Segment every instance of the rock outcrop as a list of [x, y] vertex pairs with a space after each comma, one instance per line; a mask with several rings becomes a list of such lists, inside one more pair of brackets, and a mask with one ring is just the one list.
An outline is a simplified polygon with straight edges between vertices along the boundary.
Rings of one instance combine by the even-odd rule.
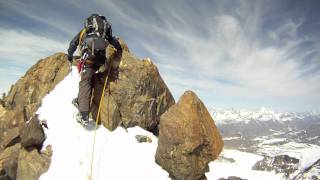
[[176, 104], [172, 106], [161, 116], [160, 120], [159, 133], [158, 146], [155, 158], [157, 163], [170, 174], [170, 178], [178, 180], [193, 180], [206, 179], [205, 172], [209, 170], [208, 163], [216, 159], [222, 150], [223, 146], [223, 142], [218, 130], [215, 125], [214, 122], [206, 108], [199, 98], [192, 91], [186, 91]]
[[0, 179], [38, 179], [40, 175], [48, 169], [50, 163], [51, 151], [50, 149], [44, 152], [39, 152], [45, 137], [41, 124], [35, 115], [36, 110], [40, 107], [42, 98], [54, 88], [69, 72], [69, 67], [66, 55], [62, 53], [58, 53], [42, 60], [30, 68], [24, 76], [18, 80], [16, 84], [12, 86], [7, 96], [6, 96], [1, 99], [0, 124]]
[[15, 127], [19, 127], [32, 117], [37, 109], [40, 107], [42, 98], [54, 88], [56, 84], [60, 82], [68, 74], [69, 70], [68, 64], [67, 57], [64, 53], [58, 53], [46, 58], [41, 60], [36, 64], [29, 69], [24, 76], [17, 81], [15, 85], [12, 86], [7, 96], [3, 98], [4, 109], [0, 116], [0, 143], [3, 137], [5, 137], [7, 131]]
[[[123, 50], [120, 56], [115, 54], [114, 48], [110, 47], [108, 50], [110, 59], [112, 59], [112, 69], [109, 76], [106, 92], [102, 100], [102, 104], [100, 114], [100, 120], [104, 126], [110, 130], [113, 130], [120, 125], [127, 128], [128, 127], [139, 126], [149, 131], [157, 133], [157, 127], [159, 123], [160, 117], [167, 109], [175, 103], [172, 95], [160, 75], [156, 66], [148, 58], [141, 61], [128, 51], [128, 49], [125, 44], [121, 40], [121, 43]], [[107, 67], [103, 72], [96, 75], [94, 83], [94, 96], [92, 106], [92, 111], [93, 117], [95, 120], [105, 77], [108, 73]]]
[[141, 143], [147, 142], [150, 143], [152, 142], [152, 139], [149, 137], [145, 135], [136, 135], [135, 137], [138, 142]]
[[[223, 142], [213, 120], [201, 100], [192, 91], [186, 91], [177, 104], [159, 73], [157, 68], [149, 58], [140, 60], [131, 53], [124, 42], [120, 40], [123, 51], [119, 54], [112, 46], [108, 47], [108, 55], [110, 71], [108, 67], [102, 67], [99, 73], [95, 75], [93, 85], [93, 93], [91, 113], [95, 120], [105, 79], [108, 75], [107, 87], [102, 100], [100, 115], [98, 120], [109, 130], [115, 130], [118, 126], [127, 127], [139, 126], [160, 136], [156, 156], [156, 162], [169, 172], [172, 179], [182, 180], [191, 180], [206, 179], [205, 173], [208, 169], [208, 163], [217, 158], [223, 148]], [[0, 100], [0, 179], [36, 179], [48, 169], [52, 152], [50, 147], [44, 152], [39, 151], [45, 138], [44, 132], [35, 114], [36, 110], [40, 107], [42, 98], [53, 89], [69, 73], [69, 67], [66, 54], [58, 53], [45, 59], [41, 60], [35, 65], [13, 86], [8, 94]], [[143, 142], [150, 142], [151, 138], [139, 136], [137, 140]]]
[[51, 162], [51, 159], [52, 153], [51, 149], [47, 149], [44, 153], [39, 153], [37, 149], [35, 149], [28, 151], [24, 148], [20, 150], [20, 151], [18, 159], [17, 177], [15, 178], [18, 180], [27, 180], [25, 179], [32, 180], [38, 180], [41, 175], [42, 174], [47, 171]]
[[296, 175], [292, 177], [291, 178], [291, 179], [298, 180], [307, 180], [305, 179], [317, 180], [319, 179], [319, 175], [318, 177], [320, 170], [320, 159], [318, 159], [318, 160], [311, 164], [310, 166], [306, 167]]
[[2, 140], [0, 144], [0, 152], [4, 149], [17, 143], [21, 141], [19, 129], [19, 127], [14, 127], [16, 128], [13, 128], [9, 130], [4, 133], [4, 137], [2, 137]]
[[277, 173], [284, 173], [286, 177], [288, 177], [297, 170], [298, 170], [299, 166], [299, 159], [294, 158], [287, 155], [278, 155], [280, 156], [271, 157], [267, 156], [262, 159], [262, 160], [257, 162], [252, 168], [253, 170], [268, 171], [274, 171]]
[[[40, 107], [42, 99], [69, 73], [69, 66], [66, 54], [62, 53], [58, 53], [41, 60], [29, 69], [23, 77], [18, 80], [16, 84], [12, 86], [8, 94], [2, 97], [0, 103], [0, 156], [6, 155], [6, 160], [0, 162], [0, 178], [23, 179], [37, 179], [49, 166], [51, 153], [45, 154], [39, 152], [45, 139], [44, 133], [39, 121], [35, 115], [36, 110]], [[100, 120], [104, 126], [112, 130], [118, 126], [129, 127], [137, 125], [147, 130], [157, 133], [157, 128], [159, 123], [160, 117], [169, 107], [175, 103], [173, 97], [161, 77], [156, 66], [148, 59], [140, 60], [130, 53], [126, 44], [121, 40], [122, 53], [119, 55], [112, 46], [108, 47], [108, 59], [112, 60], [112, 70], [109, 77], [107, 92], [102, 100], [101, 113]], [[97, 109], [100, 98], [104, 78], [108, 72], [107, 68], [100, 68], [101, 72], [95, 76], [94, 95], [92, 106], [92, 115], [96, 116]]]
[[19, 153], [21, 148], [21, 144], [19, 143], [18, 143], [13, 146], [11, 146], [5, 149], [3, 153], [0, 154], [0, 171], [1, 171], [0, 175], [0, 179], [16, 179], [17, 170]]
[[21, 142], [22, 146], [26, 148], [33, 147], [35, 147], [40, 150], [45, 139], [45, 136], [44, 131], [40, 123], [39, 119], [35, 116], [29, 121], [24, 124], [20, 134]]
[[5, 149], [0, 155], [0, 179], [15, 179], [19, 180], [32, 179], [39, 179], [40, 175], [48, 170], [51, 160], [52, 153], [50, 145], [45, 151], [40, 153], [36, 148], [30, 148], [26, 149], [19, 143], [16, 144]]

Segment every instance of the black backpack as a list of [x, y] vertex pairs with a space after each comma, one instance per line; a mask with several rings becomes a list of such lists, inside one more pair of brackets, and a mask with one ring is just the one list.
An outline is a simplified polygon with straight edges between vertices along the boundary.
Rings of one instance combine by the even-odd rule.
[[97, 14], [93, 14], [85, 20], [85, 27], [81, 33], [80, 35], [81, 47], [82, 51], [87, 51], [91, 54], [93, 55], [104, 50], [105, 50], [109, 43], [107, 40], [108, 39], [112, 36], [112, 32], [110, 23], [109, 23], [105, 17]]

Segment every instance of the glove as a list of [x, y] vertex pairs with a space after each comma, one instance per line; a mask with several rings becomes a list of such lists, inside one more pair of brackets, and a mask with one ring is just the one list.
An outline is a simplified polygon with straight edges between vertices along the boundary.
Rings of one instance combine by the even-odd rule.
[[73, 57], [72, 56], [68, 56], [68, 60], [71, 64], [73, 60]]

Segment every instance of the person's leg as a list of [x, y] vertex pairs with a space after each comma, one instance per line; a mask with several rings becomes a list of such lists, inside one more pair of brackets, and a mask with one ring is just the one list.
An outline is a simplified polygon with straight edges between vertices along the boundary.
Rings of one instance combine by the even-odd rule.
[[93, 57], [92, 60], [93, 64], [90, 64], [84, 67], [83, 71], [81, 73], [81, 79], [79, 83], [78, 103], [78, 107], [81, 117], [82, 121], [86, 121], [84, 124], [86, 125], [88, 121], [90, 109], [91, 96], [92, 94], [93, 76], [94, 74], [100, 66], [104, 63], [106, 58], [105, 58], [104, 54], [100, 53]]
[[91, 99], [92, 83], [92, 77], [96, 70], [94, 68], [90, 67], [84, 67], [83, 71], [81, 73], [81, 79], [79, 83], [78, 103], [78, 108], [83, 120], [86, 121], [88, 121], [89, 115], [90, 103]]

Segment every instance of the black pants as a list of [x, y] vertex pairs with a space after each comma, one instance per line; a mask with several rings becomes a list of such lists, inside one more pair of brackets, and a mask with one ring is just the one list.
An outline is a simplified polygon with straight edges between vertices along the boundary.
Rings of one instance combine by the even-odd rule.
[[104, 62], [105, 62], [106, 58], [104, 53], [101, 53], [101, 55], [98, 55], [91, 59], [93, 60], [90, 60], [94, 63], [90, 64], [85, 64], [84, 68], [81, 73], [81, 79], [79, 83], [78, 103], [79, 107], [78, 105], [79, 112], [89, 112], [90, 110], [90, 106], [93, 84], [93, 76], [95, 73]]

